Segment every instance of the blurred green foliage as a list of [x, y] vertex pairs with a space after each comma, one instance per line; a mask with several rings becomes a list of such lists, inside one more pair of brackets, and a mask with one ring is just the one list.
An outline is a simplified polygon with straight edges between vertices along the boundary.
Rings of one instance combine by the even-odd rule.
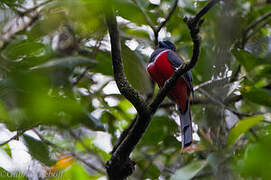
[[[78, 160], [60, 173], [64, 179], [97, 179], [106, 175], [103, 163], [110, 158], [108, 147], [115, 144], [120, 134], [136, 116], [135, 110], [129, 102], [115, 90], [108, 33], [104, 17], [110, 2], [117, 12], [122, 46], [122, 54], [125, 72], [128, 80], [145, 98], [153, 92], [157, 93], [158, 87], [153, 85], [145, 69], [148, 62], [148, 57], [154, 48], [153, 34], [146, 18], [141, 11], [145, 13], [155, 27], [167, 16], [173, 1], [161, 0], [157, 4], [144, 0], [137, 0], [138, 6], [131, 0], [51, 0], [47, 1], [25, 0], [0, 0], [0, 121], [11, 131], [23, 132], [34, 129], [40, 134], [40, 139], [24, 134], [22, 139], [28, 149], [28, 153], [45, 167], [50, 168], [62, 155], [71, 154]], [[137, 167], [130, 179], [271, 179], [270, 165], [271, 135], [270, 119], [271, 95], [271, 15], [258, 23], [252, 29], [246, 29], [252, 24], [259, 21], [263, 16], [271, 12], [270, 0], [231, 0], [220, 2], [205, 15], [205, 21], [201, 29], [202, 42], [200, 59], [192, 72], [195, 86], [212, 79], [222, 79], [217, 83], [211, 83], [201, 88], [217, 101], [210, 99], [205, 103], [192, 106], [195, 137], [194, 145], [185, 152], [181, 152], [180, 134], [176, 122], [177, 112], [174, 106], [162, 106], [155, 115], [145, 134], [131, 156], [137, 162]], [[178, 53], [188, 62], [192, 54], [192, 44], [188, 28], [182, 20], [184, 16], [193, 16], [209, 1], [205, 0], [198, 1], [180, 0], [175, 12], [159, 34], [159, 39], [169, 39], [176, 44]], [[0, 147], [7, 155], [13, 157], [8, 143]], [[242, 100], [226, 103], [225, 99], [242, 95]], [[194, 93], [196, 98], [210, 98], [198, 90]], [[98, 138], [109, 136], [110, 145]], [[12, 176], [9, 172], [1, 168], [0, 173]], [[69, 134], [72, 129], [76, 135]], [[233, 78], [237, 71], [238, 76]]]

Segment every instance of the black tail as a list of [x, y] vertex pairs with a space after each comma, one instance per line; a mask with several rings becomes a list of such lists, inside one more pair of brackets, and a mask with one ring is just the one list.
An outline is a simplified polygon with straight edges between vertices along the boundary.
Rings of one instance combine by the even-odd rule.
[[180, 117], [181, 126], [182, 142], [182, 149], [183, 149], [187, 147], [192, 144], [193, 139], [192, 134], [192, 125], [190, 109], [190, 104], [188, 100], [187, 102], [186, 109], [184, 113], [183, 114], [181, 110]]

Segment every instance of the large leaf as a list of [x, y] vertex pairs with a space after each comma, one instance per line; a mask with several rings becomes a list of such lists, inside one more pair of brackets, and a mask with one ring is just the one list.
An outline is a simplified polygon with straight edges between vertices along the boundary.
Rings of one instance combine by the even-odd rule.
[[171, 180], [187, 180], [191, 179], [206, 166], [207, 162], [206, 160], [201, 160], [203, 161], [196, 161], [189, 164], [176, 171], [176, 172], [171, 178]]
[[36, 139], [28, 135], [23, 135], [25, 142], [28, 148], [29, 153], [36, 159], [48, 166], [54, 165], [56, 161], [52, 160], [49, 154], [49, 150], [47, 145], [43, 142]]
[[41, 55], [44, 51], [44, 44], [40, 43], [36, 41], [28, 40], [17, 40], [13, 42], [12, 42], [5, 48], [4, 52], [3, 52], [5, 56], [13, 60], [26, 58], [27, 57], [37, 56]]
[[255, 56], [247, 51], [243, 50], [233, 50], [233, 53], [235, 57], [240, 63], [242, 65], [243, 65], [247, 72], [251, 71], [252, 70], [257, 66], [262, 64], [265, 63], [265, 60], [260, 58], [255, 57]]
[[[117, 9], [120, 16], [133, 22], [134, 23], [139, 24], [137, 25], [147, 24], [146, 21], [145, 17], [143, 15], [140, 10], [140, 8], [131, 1], [127, 0], [114, 0], [113, 2], [115, 6], [116, 10]], [[141, 7], [141, 4], [140, 5]]]
[[[241, 171], [242, 175], [246, 178], [243, 179], [270, 179], [271, 173], [269, 170], [271, 167], [271, 163], [267, 163], [271, 161], [271, 155], [270, 157], [271, 145], [270, 143], [271, 139], [271, 135], [266, 135], [268, 136], [261, 137], [256, 141], [258, 142], [254, 144], [250, 144], [246, 147], [243, 158], [238, 162], [239, 167], [238, 167]], [[250, 177], [252, 178], [247, 178]]]
[[146, 71], [145, 67], [143, 65], [143, 60], [139, 59], [141, 58], [138, 54], [133, 51], [132, 51], [126, 46], [122, 46], [123, 56], [124, 70], [128, 80], [134, 88], [135, 88], [142, 93], [147, 94], [152, 92], [152, 84], [150, 80], [150, 78]]
[[263, 105], [270, 107], [271, 105], [271, 91], [266, 89], [261, 88], [257, 88], [249, 85], [244, 85], [244, 88], [240, 90], [244, 98], [248, 99], [248, 100], [258, 104]]
[[252, 127], [261, 121], [265, 119], [263, 115], [257, 115], [259, 116], [255, 116], [249, 117], [239, 121], [230, 131], [228, 138], [228, 140], [227, 144], [229, 145], [233, 145], [240, 136], [245, 133]]
[[67, 57], [54, 59], [38, 66], [31, 68], [32, 70], [39, 69], [51, 68], [55, 67], [62, 68], [66, 68], [71, 69], [76, 66], [83, 65], [89, 65], [87, 66], [93, 65], [97, 63], [96, 61], [92, 59], [79, 56], [75, 57]]
[[[177, 124], [173, 121], [175, 120], [170, 119], [166, 116], [154, 116], [149, 127], [143, 137], [141, 141], [140, 140], [140, 145], [148, 145], [148, 146], [152, 145], [157, 146], [158, 143], [160, 142], [164, 142], [165, 144], [169, 145], [173, 145], [171, 146], [172, 148], [174, 144], [175, 145], [179, 145], [175, 142], [171, 142], [167, 141], [165, 143], [164, 141], [169, 138], [168, 137], [169, 135], [173, 136], [174, 132], [175, 134], [177, 129]], [[181, 143], [178, 144], [181, 145]]]

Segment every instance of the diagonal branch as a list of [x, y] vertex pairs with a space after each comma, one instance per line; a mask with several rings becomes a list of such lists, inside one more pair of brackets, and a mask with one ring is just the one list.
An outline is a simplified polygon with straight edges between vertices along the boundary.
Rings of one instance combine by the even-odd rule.
[[[245, 45], [248, 41], [259, 29], [263, 27], [270, 22], [271, 19], [267, 19], [270, 17], [271, 17], [271, 11], [269, 11], [262, 16], [258, 18], [247, 26], [242, 32], [242, 34], [241, 38], [237, 40], [235, 44], [234, 45], [236, 49], [237, 47], [243, 49], [245, 48]], [[241, 65], [239, 64], [235, 71], [232, 75], [230, 82], [232, 82], [236, 81], [238, 77], [240, 72], [241, 72]], [[250, 31], [256, 28], [257, 26], [258, 28], [252, 32]], [[266, 21], [266, 22], [263, 21], [267, 20]], [[250, 34], [248, 33], [251, 32]]]
[[178, 3], [178, 0], [175, 0], [173, 5], [169, 13], [163, 22], [156, 28], [153, 24], [153, 23], [150, 18], [145, 12], [138, 2], [136, 1], [138, 0], [132, 0], [139, 8], [141, 12], [145, 18], [148, 24], [152, 29], [154, 34], [154, 36], [155, 40], [154, 38], [155, 48], [158, 44], [158, 36], [160, 31], [166, 24], [168, 22], [175, 11], [177, 7]]
[[172, 8], [164, 21], [160, 24], [156, 30], [158, 33], [161, 29], [161, 28], [165, 26], [166, 24], [170, 19], [176, 9], [178, 4], [178, 0], [175, 0], [173, 5]]
[[199, 21], [212, 7], [220, 1], [221, 0], [212, 0], [208, 2], [197, 14], [194, 19], [195, 21]]
[[154, 30], [154, 34], [155, 38], [154, 43], [155, 41], [155, 46], [159, 45], [158, 44], [158, 36], [160, 31], [166, 24], [170, 19], [176, 9], [178, 4], [178, 0], [175, 0], [173, 5], [172, 8], [164, 21], [159, 25], [157, 29]]
[[112, 59], [114, 76], [117, 86], [122, 95], [126, 97], [134, 106], [136, 109], [138, 113], [143, 112], [146, 110], [146, 106], [144, 101], [140, 94], [131, 86], [126, 77], [124, 73], [124, 70], [121, 55], [121, 49], [119, 32], [117, 23], [116, 18], [114, 14], [112, 8], [106, 15], [106, 22], [109, 30], [111, 46]]
[[243, 33], [246, 34], [251, 30], [253, 29], [262, 22], [268, 18], [271, 17], [271, 11], [269, 12], [268, 12], [262, 16], [258, 18], [253, 22], [247, 26]]

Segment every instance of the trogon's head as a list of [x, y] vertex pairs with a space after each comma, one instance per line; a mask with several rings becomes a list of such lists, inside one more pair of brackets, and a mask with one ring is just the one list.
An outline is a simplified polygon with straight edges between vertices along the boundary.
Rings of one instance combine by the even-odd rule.
[[159, 48], [163, 48], [170, 49], [174, 51], [176, 51], [176, 47], [171, 41], [167, 40], [163, 41], [159, 41]]

